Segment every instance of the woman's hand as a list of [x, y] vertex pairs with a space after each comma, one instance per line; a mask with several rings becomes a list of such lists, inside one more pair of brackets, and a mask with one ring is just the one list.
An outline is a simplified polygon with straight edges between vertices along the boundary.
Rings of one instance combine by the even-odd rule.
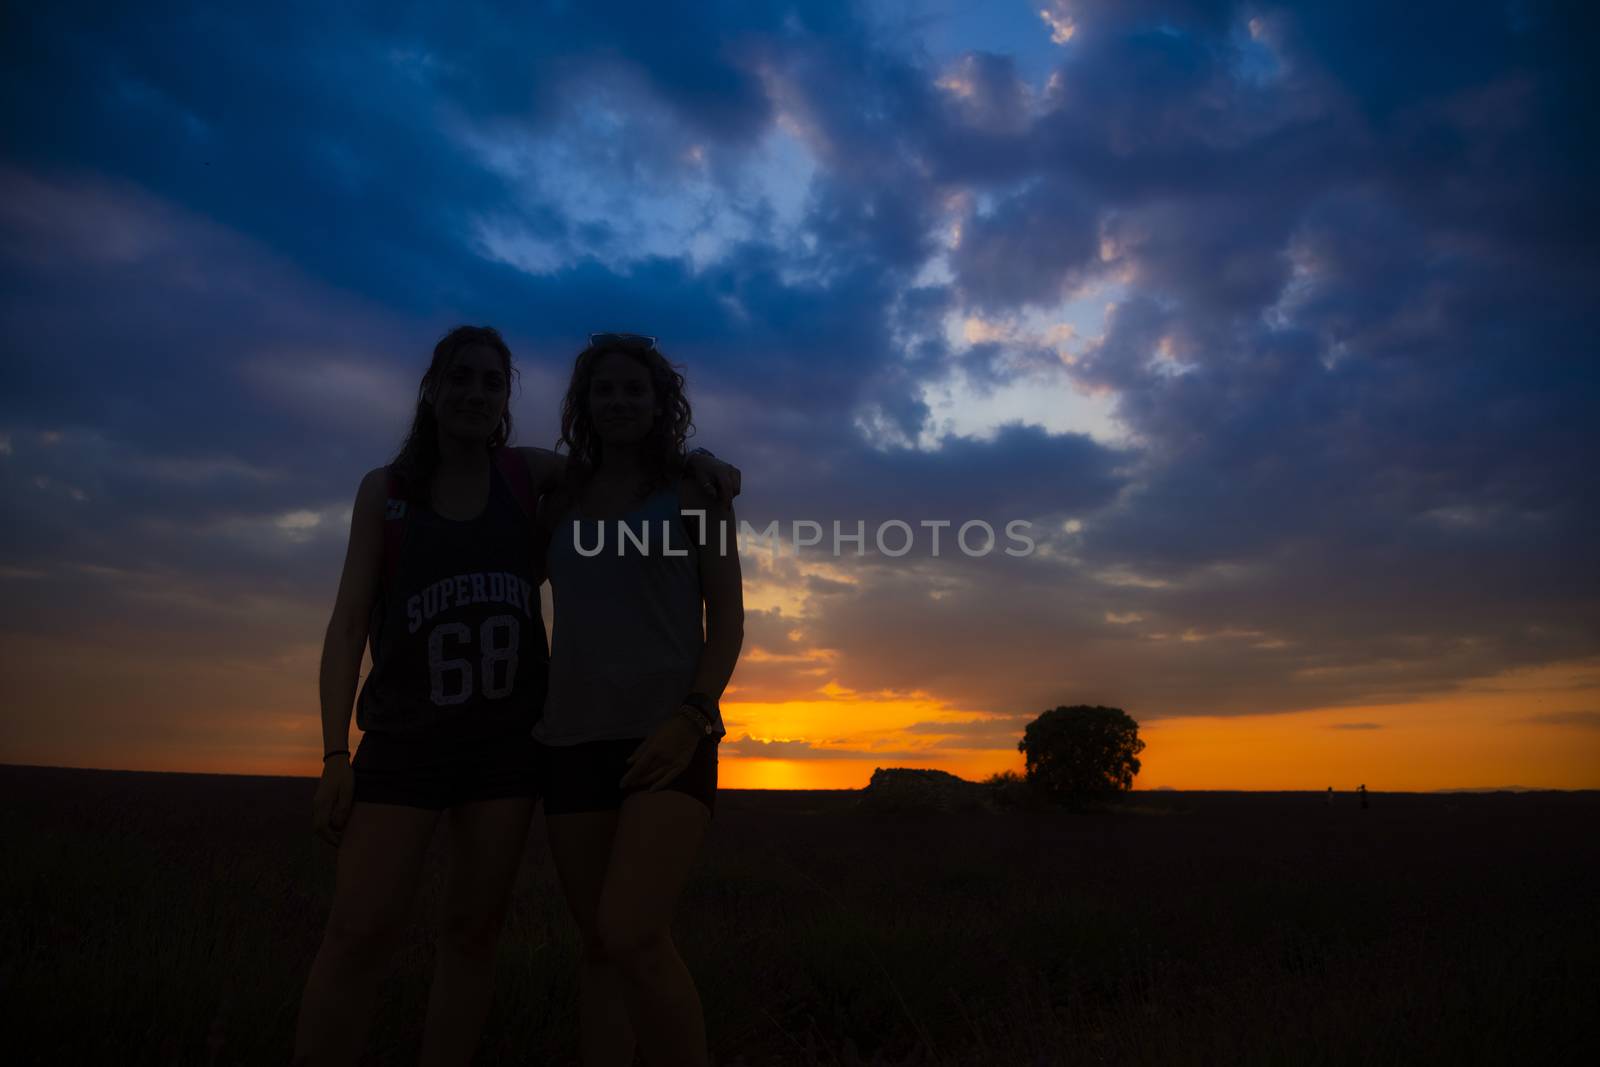
[[715, 500], [725, 506], [741, 492], [741, 473], [739, 469], [712, 456], [698, 454], [689, 456], [687, 463], [689, 475]]
[[337, 754], [326, 759], [313, 804], [313, 831], [319, 837], [337, 847], [353, 803], [353, 773], [347, 755]]
[[618, 784], [625, 789], [643, 785], [648, 791], [657, 791], [682, 773], [690, 764], [703, 734], [681, 714], [675, 714], [642, 742], [626, 760], [631, 766]]

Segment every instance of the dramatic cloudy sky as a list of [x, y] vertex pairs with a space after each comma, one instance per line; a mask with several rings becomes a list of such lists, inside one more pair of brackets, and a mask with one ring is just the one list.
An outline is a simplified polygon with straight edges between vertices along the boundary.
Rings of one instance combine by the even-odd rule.
[[[0, 478], [8, 508], [0, 536], [0, 761], [314, 774], [318, 752], [316, 666], [361, 474], [393, 457], [433, 341], [458, 321], [497, 325], [519, 358], [518, 443], [553, 446], [558, 396], [583, 335], [599, 328], [651, 332], [686, 370], [701, 441], [743, 468], [742, 518], [868, 525], [867, 553], [746, 546], [746, 651], [725, 702], [724, 786], [861, 786], [876, 765], [938, 766], [971, 777], [1019, 766], [1024, 724], [1055, 704], [1112, 704], [1135, 716], [1148, 743], [1140, 787], [1600, 786], [1600, 523], [1593, 493], [1596, 91], [1581, 4], [1018, 2], [738, 3], [327, 5], [34, 5], [4, 14], [0, 180]], [[1033, 554], [969, 557], [922, 531], [907, 556], [879, 555], [869, 531], [892, 519], [1032, 523]]]

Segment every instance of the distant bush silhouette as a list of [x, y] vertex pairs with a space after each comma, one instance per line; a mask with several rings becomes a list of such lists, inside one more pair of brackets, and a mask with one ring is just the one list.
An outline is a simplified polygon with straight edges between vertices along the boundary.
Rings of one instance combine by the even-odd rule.
[[1017, 749], [1025, 755], [1027, 783], [1051, 801], [1078, 808], [1130, 789], [1141, 765], [1137, 757], [1146, 744], [1137, 737], [1137, 722], [1119, 708], [1080, 705], [1055, 707], [1028, 724]]
[[1049, 804], [1048, 798], [1024, 775], [1009, 770], [994, 774], [981, 782], [989, 791], [990, 797], [998, 807], [1019, 810], [1040, 810]]
[[875, 768], [871, 779], [856, 806], [861, 809], [890, 812], [921, 811], [994, 810], [993, 799], [981, 784], [962, 779], [948, 772], [934, 769], [899, 768]]

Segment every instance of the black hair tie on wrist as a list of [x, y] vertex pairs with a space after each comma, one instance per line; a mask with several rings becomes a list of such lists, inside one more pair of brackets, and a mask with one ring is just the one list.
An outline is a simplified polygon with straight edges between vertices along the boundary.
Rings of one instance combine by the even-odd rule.
[[338, 750], [332, 750], [324, 754], [324, 762], [332, 756], [340, 754], [348, 755], [350, 754], [348, 749], [340, 749]]

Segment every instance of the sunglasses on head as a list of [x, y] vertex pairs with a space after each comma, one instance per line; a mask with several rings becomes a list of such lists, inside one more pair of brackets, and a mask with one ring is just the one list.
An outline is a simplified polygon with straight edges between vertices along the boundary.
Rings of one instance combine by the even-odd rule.
[[590, 349], [607, 348], [621, 348], [647, 351], [654, 350], [657, 342], [657, 337], [629, 333], [595, 333], [589, 335], [589, 345]]

